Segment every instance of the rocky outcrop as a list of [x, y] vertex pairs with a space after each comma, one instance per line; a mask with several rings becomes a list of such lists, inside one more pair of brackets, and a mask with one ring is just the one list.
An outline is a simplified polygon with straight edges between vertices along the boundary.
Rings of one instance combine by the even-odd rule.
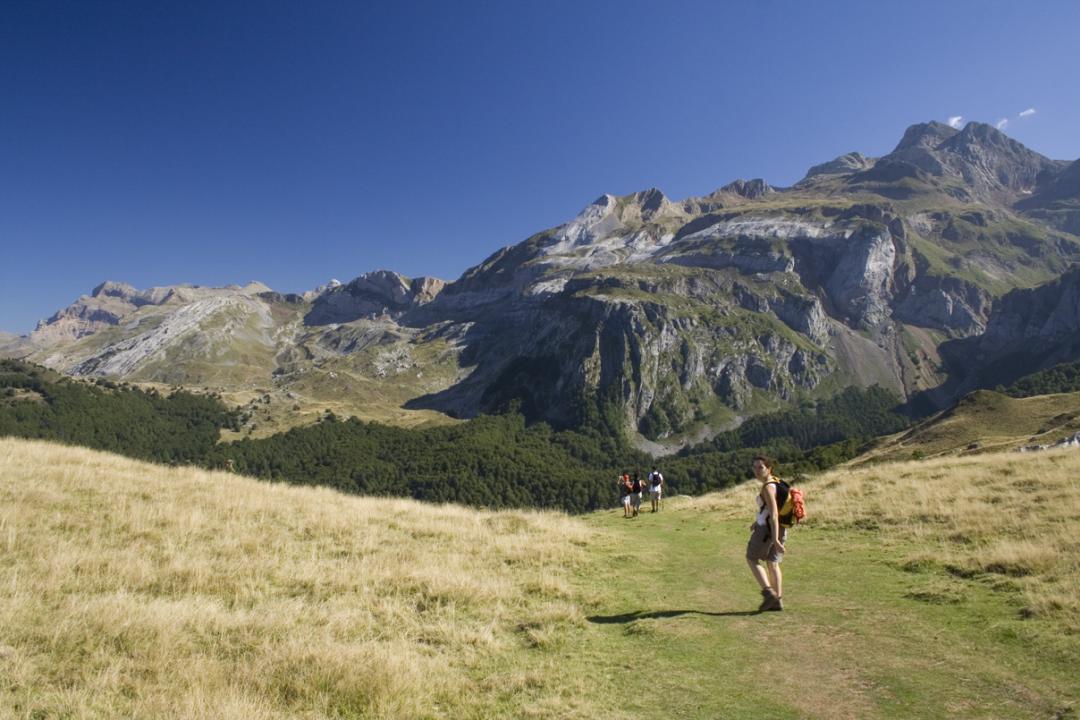
[[891, 315], [891, 302], [893, 287], [893, 271], [897, 256], [896, 248], [888, 231], [867, 227], [852, 237], [826, 283], [826, 290], [834, 305], [851, 320], [854, 325], [864, 327], [876, 326]]
[[1080, 159], [1069, 165], [1062, 173], [1030, 197], [1022, 198], [1014, 207], [1027, 215], [1051, 226], [1070, 233], [1080, 235]]
[[21, 357], [25, 352], [25, 348], [28, 342], [26, 337], [11, 333], [0, 331], [0, 357]]
[[348, 284], [330, 288], [315, 299], [312, 309], [304, 319], [307, 325], [324, 325], [350, 322], [358, 319], [400, 315], [415, 307], [426, 304], [435, 299], [445, 286], [444, 281], [426, 277], [411, 279], [390, 271], [381, 270], [359, 276]]
[[720, 188], [720, 193], [731, 193], [752, 200], [759, 199], [776, 192], [770, 185], [760, 178], [756, 178], [751, 180], [738, 179]]
[[961, 279], [921, 274], [912, 285], [909, 292], [894, 307], [894, 317], [899, 320], [919, 326], [936, 328], [953, 332], [959, 335], [966, 336], [979, 334], [985, 329], [993, 299], [989, 292]]
[[[136, 374], [152, 361], [166, 361], [170, 351], [182, 346], [199, 358], [214, 360], [216, 345], [228, 346], [241, 335], [250, 335], [250, 322], [253, 318], [257, 328], [266, 332], [256, 338], [268, 347], [273, 346], [268, 335], [274, 323], [265, 304], [244, 294], [201, 298], [184, 304], [147, 331], [108, 345], [98, 353], [69, 369], [70, 374], [78, 376], [129, 377]], [[214, 324], [214, 333], [208, 332], [208, 326]]]
[[190, 285], [165, 286], [139, 290], [128, 284], [107, 280], [95, 288], [89, 296], [83, 295], [73, 304], [55, 314], [47, 320], [40, 322], [30, 336], [31, 343], [42, 347], [75, 340], [95, 333], [107, 327], [114, 326], [131, 317], [143, 306], [158, 306], [170, 303], [180, 305], [204, 298], [237, 295], [252, 295], [269, 291], [268, 287], [256, 281], [242, 287], [233, 285], [221, 288], [213, 288]]
[[978, 347], [981, 353], [996, 354], [1012, 346], [1023, 344], [1029, 347], [1033, 344], [1047, 346], [1080, 333], [1080, 267], [1075, 267], [1054, 282], [1031, 289], [1015, 290], [1007, 294], [995, 305], [985, 331], [979, 340]]
[[805, 183], [813, 178], [821, 176], [846, 175], [867, 170], [873, 167], [875, 160], [864, 156], [858, 152], [852, 152], [840, 156], [831, 161], [810, 167], [800, 184]]

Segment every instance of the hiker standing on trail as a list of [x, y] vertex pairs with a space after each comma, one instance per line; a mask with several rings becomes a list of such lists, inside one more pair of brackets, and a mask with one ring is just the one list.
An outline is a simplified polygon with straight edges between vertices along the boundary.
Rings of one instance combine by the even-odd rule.
[[662, 487], [664, 480], [663, 476], [654, 465], [649, 476], [649, 489], [653, 514], [659, 510], [662, 491]]
[[632, 483], [632, 496], [633, 516], [637, 516], [639, 513], [642, 500], [643, 484], [640, 471], [635, 471]]
[[633, 488], [632, 482], [629, 473], [624, 471], [618, 482], [621, 494], [624, 513], [624, 518], [631, 518], [631, 499]]
[[[782, 576], [780, 567], [785, 551], [784, 542], [787, 536], [787, 528], [781, 528], [778, 507], [778, 488], [786, 494], [787, 490], [772, 473], [774, 464], [767, 456], [759, 455], [753, 459], [753, 471], [756, 478], [761, 484], [757, 498], [758, 514], [751, 526], [751, 536], [747, 546], [746, 558], [754, 577], [760, 586], [763, 599], [758, 611], [779, 611], [783, 610], [782, 597]], [[787, 498], [781, 498], [780, 505]], [[761, 566], [763, 560], [766, 567]]]

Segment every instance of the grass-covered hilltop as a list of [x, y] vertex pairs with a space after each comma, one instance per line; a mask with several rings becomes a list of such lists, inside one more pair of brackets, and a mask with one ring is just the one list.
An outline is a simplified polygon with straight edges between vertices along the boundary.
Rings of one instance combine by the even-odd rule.
[[[697, 498], [669, 498], [661, 512], [627, 520], [611, 509], [573, 518], [552, 512], [489, 511], [341, 494], [331, 489], [267, 484], [228, 473], [151, 465], [95, 451], [11, 438], [0, 441], [0, 716], [110, 718], [525, 718], [806, 718], [1071, 717], [1080, 698], [1074, 672], [1080, 660], [1078, 530], [1080, 454], [1069, 450], [977, 455], [836, 469], [805, 480], [809, 520], [792, 533], [785, 569], [785, 612], [756, 614], [758, 595], [742, 558], [754, 487], [746, 484]], [[783, 678], [784, 691], [762, 692], [762, 667]]]

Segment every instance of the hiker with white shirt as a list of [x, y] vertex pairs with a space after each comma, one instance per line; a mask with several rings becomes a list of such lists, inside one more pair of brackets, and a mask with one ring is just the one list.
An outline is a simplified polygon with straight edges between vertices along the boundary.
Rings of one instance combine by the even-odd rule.
[[654, 513], [658, 511], [660, 507], [660, 502], [662, 498], [662, 491], [664, 480], [663, 476], [654, 465], [648, 477], [648, 483], [651, 500], [652, 512]]

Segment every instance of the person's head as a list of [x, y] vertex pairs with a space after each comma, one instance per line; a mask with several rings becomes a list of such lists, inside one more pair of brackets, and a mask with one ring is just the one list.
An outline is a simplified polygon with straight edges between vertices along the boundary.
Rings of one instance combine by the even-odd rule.
[[764, 479], [771, 475], [774, 465], [773, 460], [764, 455], [758, 455], [753, 458], [752, 466], [755, 477], [759, 479]]

